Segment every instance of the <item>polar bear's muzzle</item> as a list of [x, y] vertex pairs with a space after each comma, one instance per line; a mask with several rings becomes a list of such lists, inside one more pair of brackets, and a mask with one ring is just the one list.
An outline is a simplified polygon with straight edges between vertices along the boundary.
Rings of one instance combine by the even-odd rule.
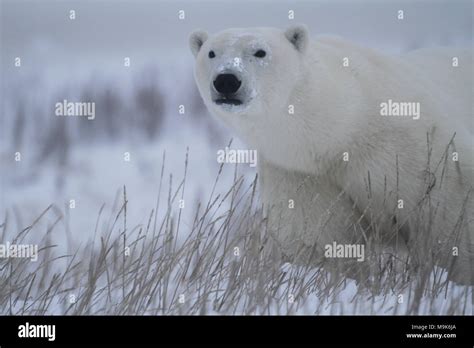
[[211, 88], [212, 92], [212, 98], [214, 102], [218, 105], [242, 105], [245, 100], [245, 94], [243, 91], [242, 80], [239, 76], [234, 73], [229, 71], [230, 72], [224, 72], [219, 74], [213, 79]]
[[213, 82], [214, 87], [218, 93], [219, 93], [225, 96], [228, 95], [232, 95], [236, 93], [239, 89], [242, 83], [241, 82], [237, 77], [237, 76], [233, 74], [226, 73], [224, 74], [219, 74]]

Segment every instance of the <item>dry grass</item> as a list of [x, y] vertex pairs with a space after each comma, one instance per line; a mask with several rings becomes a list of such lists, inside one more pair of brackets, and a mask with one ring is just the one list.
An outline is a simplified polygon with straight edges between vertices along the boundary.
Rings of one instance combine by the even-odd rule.
[[[135, 225], [127, 219], [127, 194], [124, 186], [121, 206], [109, 219], [109, 223], [104, 224], [103, 209], [98, 213], [94, 240], [86, 246], [70, 246], [70, 255], [57, 255], [51, 236], [66, 213], [49, 222], [46, 231], [39, 228], [41, 221], [50, 218], [58, 208], [51, 205], [30, 225], [18, 231], [12, 243], [27, 243], [31, 234], [42, 236], [38, 261], [8, 258], [0, 260], [0, 313], [9, 315], [83, 314], [145, 314], [158, 315], [181, 314], [466, 314], [473, 313], [472, 287], [460, 287], [446, 281], [445, 271], [435, 267], [432, 260], [425, 260], [422, 267], [413, 267], [413, 256], [409, 255], [404, 259], [377, 248], [376, 239], [367, 239], [366, 257], [372, 266], [365, 276], [365, 281], [357, 284], [346, 276], [344, 270], [334, 273], [321, 268], [296, 266], [283, 262], [274, 251], [275, 247], [257, 198], [257, 178], [248, 184], [235, 168], [233, 186], [226, 192], [218, 193], [216, 188], [223, 170], [222, 165], [216, 177], [214, 188], [205, 203], [196, 203], [193, 224], [189, 226], [183, 223], [177, 201], [184, 195], [187, 167], [186, 159], [184, 177], [177, 186], [173, 186], [173, 176], [165, 180], [163, 164], [155, 208], [151, 209], [146, 225]], [[0, 240], [4, 242], [14, 225], [7, 217], [0, 226]]]

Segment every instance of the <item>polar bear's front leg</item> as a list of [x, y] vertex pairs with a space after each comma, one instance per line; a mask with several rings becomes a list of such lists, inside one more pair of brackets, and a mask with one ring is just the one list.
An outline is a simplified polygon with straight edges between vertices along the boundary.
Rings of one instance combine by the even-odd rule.
[[326, 246], [335, 242], [340, 244], [364, 243], [363, 235], [357, 227], [360, 215], [354, 207], [349, 197], [336, 186], [328, 178], [313, 176], [285, 169], [267, 162], [259, 157], [259, 173], [262, 199], [270, 230], [284, 255], [294, 260], [306, 263], [324, 259], [324, 251]]

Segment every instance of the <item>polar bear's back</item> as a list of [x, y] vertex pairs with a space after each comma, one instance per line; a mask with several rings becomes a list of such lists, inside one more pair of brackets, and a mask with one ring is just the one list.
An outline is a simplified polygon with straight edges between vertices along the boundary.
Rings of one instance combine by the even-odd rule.
[[[443, 47], [433, 47], [431, 48], [423, 48], [411, 51], [406, 53], [401, 56], [404, 60], [418, 66], [421, 70], [425, 71], [431, 75], [434, 71], [434, 76], [446, 77], [456, 72], [472, 72], [473, 62], [472, 52], [468, 49]], [[465, 81], [466, 82], [470, 81], [472, 75], [464, 75]]]
[[[443, 124], [445, 129], [449, 128], [449, 132], [457, 131], [458, 136], [469, 137], [474, 135], [474, 123], [472, 118], [474, 106], [473, 83], [473, 59], [471, 50], [453, 47], [441, 47], [420, 49], [399, 55], [386, 54], [354, 43], [335, 36], [320, 36], [313, 44], [311, 61], [323, 61], [342, 86], [351, 86], [351, 80], [357, 81], [357, 86], [367, 98], [373, 98], [372, 103], [378, 105], [377, 101], [391, 99], [405, 101], [417, 101], [422, 104], [423, 120], [431, 120], [436, 124]], [[348, 68], [341, 69], [344, 56], [351, 60]], [[457, 58], [457, 66], [453, 66], [454, 58]]]
[[473, 59], [472, 52], [466, 49], [452, 48], [424, 48], [407, 53], [401, 57], [402, 60], [412, 66], [418, 79], [425, 81], [430, 85], [441, 100], [445, 99], [445, 103], [452, 106], [448, 111], [452, 110], [456, 115], [445, 114], [453, 121], [462, 124], [463, 128], [474, 135], [474, 123], [472, 119], [472, 112], [474, 107], [473, 100]]
[[425, 48], [412, 51], [402, 56], [403, 60], [417, 67], [419, 71], [425, 78], [437, 83], [437, 87], [443, 89], [449, 89], [454, 88], [461, 94], [458, 96], [464, 100], [472, 100], [473, 59], [472, 53], [469, 49], [451, 48]]

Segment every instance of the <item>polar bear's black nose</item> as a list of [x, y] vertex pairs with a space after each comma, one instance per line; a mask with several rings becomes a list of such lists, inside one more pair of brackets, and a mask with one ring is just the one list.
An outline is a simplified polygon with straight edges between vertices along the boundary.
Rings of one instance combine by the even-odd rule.
[[236, 93], [239, 89], [241, 85], [241, 81], [233, 74], [230, 74], [226, 73], [227, 74], [221, 74], [217, 76], [213, 83], [216, 90], [218, 92], [225, 95], [232, 94]]

